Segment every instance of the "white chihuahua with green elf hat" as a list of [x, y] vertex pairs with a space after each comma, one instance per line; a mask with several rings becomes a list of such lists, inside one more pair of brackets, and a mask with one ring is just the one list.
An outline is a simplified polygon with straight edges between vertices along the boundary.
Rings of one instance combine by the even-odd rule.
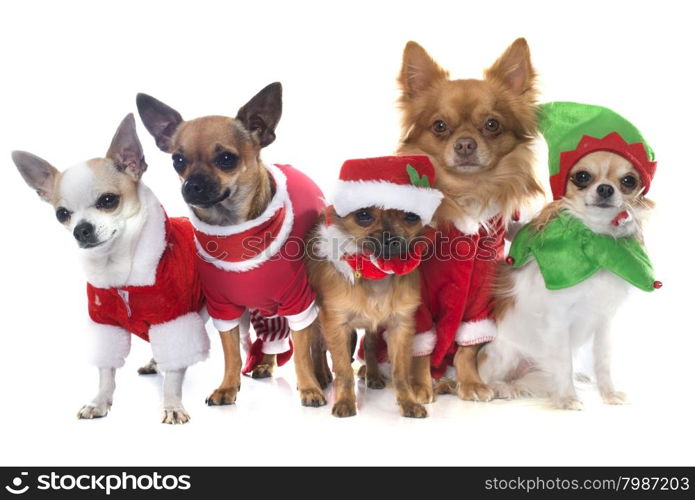
[[479, 360], [480, 377], [494, 388], [497, 397], [510, 398], [526, 395], [549, 395], [557, 408], [578, 410], [583, 408], [574, 388], [573, 354], [587, 342], [593, 341], [594, 365], [598, 388], [605, 404], [624, 404], [626, 396], [614, 388], [610, 370], [609, 335], [612, 318], [632, 286], [649, 292], [662, 285], [654, 280], [651, 262], [642, 244], [642, 219], [653, 204], [645, 198], [656, 169], [653, 152], [637, 129], [620, 115], [606, 108], [569, 102], [555, 102], [541, 106], [540, 128], [548, 144], [550, 177], [554, 200], [515, 236], [507, 261], [508, 267], [501, 271], [497, 281], [497, 305], [498, 337], [481, 350]]

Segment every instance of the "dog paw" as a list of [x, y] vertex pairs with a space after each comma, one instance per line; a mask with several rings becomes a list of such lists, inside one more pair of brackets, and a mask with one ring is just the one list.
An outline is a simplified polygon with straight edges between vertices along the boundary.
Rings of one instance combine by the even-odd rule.
[[625, 393], [617, 391], [605, 393], [601, 394], [602, 399], [605, 404], [614, 405], [623, 405], [628, 403], [628, 399]]
[[271, 364], [258, 364], [253, 370], [252, 375], [251, 373], [252, 378], [257, 379], [267, 378], [272, 377], [274, 366]]
[[97, 404], [91, 403], [86, 405], [85, 405], [78, 411], [77, 418], [80, 419], [92, 419], [105, 417], [108, 413], [110, 408], [110, 404]]
[[434, 393], [438, 395], [455, 394], [457, 393], [456, 384], [453, 380], [444, 377], [434, 382]]
[[356, 411], [356, 406], [355, 401], [351, 400], [341, 400], [336, 402], [333, 407], [331, 412], [333, 416], [342, 418], [347, 417], [355, 416], [357, 412]]
[[426, 418], [428, 415], [426, 408], [421, 404], [414, 401], [409, 401], [405, 402], [399, 402], [400, 412], [403, 417], [414, 418]]
[[380, 374], [371, 375], [367, 374], [365, 377], [365, 382], [368, 388], [373, 389], [378, 389], [376, 390], [384, 389], [386, 385], [386, 381], [384, 377]]
[[591, 383], [592, 381], [591, 377], [590, 376], [586, 374], [581, 372], [577, 372], [576, 374], [575, 372], [575, 380], [580, 383]]
[[136, 372], [140, 375], [150, 375], [157, 374], [158, 372], [157, 368], [157, 364], [153, 358], [149, 363], [141, 367]]
[[486, 402], [491, 401], [494, 397], [494, 391], [484, 384], [479, 382], [471, 382], [469, 383], [459, 383], [457, 392], [459, 397], [464, 400], [471, 401], [477, 401]]
[[230, 405], [235, 403], [237, 395], [239, 388], [229, 387], [221, 387], [214, 390], [212, 394], [205, 401], [208, 406]]
[[327, 403], [326, 399], [322, 391], [318, 389], [304, 389], [300, 390], [300, 394], [301, 404], [308, 407], [318, 407], [326, 405]]
[[532, 397], [533, 395], [530, 390], [522, 385], [516, 383], [496, 382], [491, 385], [495, 398], [508, 400], [517, 399], [525, 397]]
[[180, 406], [178, 407], [168, 408], [164, 408], [161, 422], [166, 424], [170, 424], [174, 425], [179, 424], [184, 424], [190, 421], [190, 417], [186, 410]]
[[558, 409], [577, 411], [583, 410], [583, 403], [575, 395], [569, 396], [559, 397], [554, 400], [554, 406]]
[[432, 384], [413, 384], [412, 388], [416, 399], [419, 403], [424, 404], [428, 404], [434, 402], [434, 392]]

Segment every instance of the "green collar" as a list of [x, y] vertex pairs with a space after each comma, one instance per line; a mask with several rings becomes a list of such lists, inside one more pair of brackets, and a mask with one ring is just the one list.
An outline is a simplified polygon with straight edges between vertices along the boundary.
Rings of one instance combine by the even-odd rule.
[[542, 231], [536, 232], [529, 223], [519, 231], [514, 239], [510, 249], [508, 261], [515, 267], [523, 266], [530, 257], [534, 257], [538, 264], [547, 288], [553, 290], [568, 288], [585, 280], [601, 269], [608, 270], [633, 285], [645, 291], [651, 291], [661, 284], [654, 281], [652, 264], [644, 248], [638, 240], [633, 237], [616, 238], [594, 233], [585, 225], [566, 211], [562, 211], [546, 225]]

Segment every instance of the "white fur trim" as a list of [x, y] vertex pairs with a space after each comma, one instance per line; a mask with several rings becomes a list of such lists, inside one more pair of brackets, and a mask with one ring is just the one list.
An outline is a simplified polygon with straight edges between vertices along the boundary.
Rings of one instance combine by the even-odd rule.
[[292, 204], [287, 191], [286, 177], [282, 171], [275, 166], [267, 166], [268, 170], [274, 178], [276, 183], [276, 192], [271, 202], [261, 216], [241, 224], [230, 226], [212, 226], [201, 221], [191, 211], [191, 220], [196, 229], [204, 233], [216, 236], [227, 236], [243, 232], [266, 222], [284, 205], [285, 209], [284, 219], [277, 236], [264, 251], [253, 258], [238, 262], [228, 262], [216, 259], [208, 254], [196, 238], [195, 243], [200, 257], [220, 269], [231, 272], [244, 272], [256, 268], [267, 261], [281, 250], [293, 228], [294, 216]]
[[413, 337], [413, 356], [424, 356], [429, 355], [433, 352], [436, 342], [436, 335], [433, 329], [428, 331], [420, 333], [418, 333]]
[[263, 342], [262, 348], [262, 352], [269, 355], [276, 354], [280, 354], [286, 352], [290, 350], [290, 337], [285, 338], [273, 341], [267, 341]]
[[304, 329], [311, 325], [318, 316], [318, 307], [313, 300], [312, 303], [303, 311], [297, 314], [285, 316], [291, 331], [299, 331]]
[[332, 200], [337, 214], [342, 217], [356, 210], [373, 206], [381, 207], [385, 209], [396, 209], [418, 214], [424, 224], [429, 224], [443, 197], [442, 193], [436, 189], [396, 184], [385, 181], [339, 181]]
[[207, 358], [209, 353], [210, 343], [203, 320], [198, 312], [191, 312], [167, 322], [151, 326], [149, 334], [153, 357], [162, 371], [178, 370], [192, 365]]
[[98, 249], [83, 250], [81, 255], [88, 282], [98, 288], [115, 288], [129, 286], [152, 286], [155, 282], [158, 265], [166, 246], [166, 217], [160, 201], [144, 183], [140, 182], [138, 186], [138, 197], [142, 207], [137, 214], [126, 220], [121, 233], [105, 253]]
[[484, 319], [478, 321], [462, 323], [459, 327], [455, 338], [457, 345], [464, 346], [471, 345], [475, 345], [493, 340], [497, 333], [497, 328], [495, 322], [489, 319]]
[[200, 220], [192, 210], [190, 212], [190, 220], [196, 229], [208, 235], [221, 236], [227, 236], [241, 233], [258, 226], [266, 222], [284, 205], [289, 201], [289, 195], [287, 189], [287, 179], [284, 173], [275, 165], [266, 165], [266, 168], [273, 178], [275, 183], [275, 194], [263, 213], [256, 218], [236, 225], [220, 226], [208, 224]]
[[223, 332], [229, 331], [235, 328], [240, 325], [241, 318], [237, 318], [232, 320], [225, 320], [212, 317], [212, 321], [214, 326], [218, 331]]
[[348, 263], [341, 259], [343, 255], [356, 253], [358, 249], [353, 238], [349, 235], [343, 232], [334, 225], [330, 225], [322, 224], [318, 230], [318, 240], [315, 247], [317, 256], [325, 259], [332, 263], [336, 270], [342, 275], [352, 284], [354, 284], [355, 279], [353, 270]]
[[482, 226], [489, 230], [487, 226], [488, 221], [500, 212], [499, 208], [494, 204], [487, 207], [475, 215], [471, 214], [453, 220], [454, 225], [461, 233], [469, 235], [474, 235], [478, 233]]
[[131, 346], [131, 333], [120, 327], [102, 324], [89, 320], [91, 330], [88, 334], [92, 343], [91, 361], [93, 365], [99, 368], [120, 368], [125, 364], [125, 359], [129, 354]]

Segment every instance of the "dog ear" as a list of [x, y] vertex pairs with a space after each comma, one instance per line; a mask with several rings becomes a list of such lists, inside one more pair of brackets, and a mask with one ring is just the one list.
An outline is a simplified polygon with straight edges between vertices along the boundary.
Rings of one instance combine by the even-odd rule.
[[181, 115], [177, 111], [158, 100], [146, 94], [139, 93], [136, 98], [136, 103], [140, 117], [146, 128], [154, 138], [159, 149], [165, 152], [169, 153], [173, 152], [173, 138], [176, 130], [183, 120]]
[[140, 180], [147, 167], [144, 157], [142, 146], [136, 133], [135, 122], [133, 114], [129, 113], [121, 122], [113, 138], [107, 153], [106, 157], [112, 160], [118, 170], [123, 172], [132, 178], [136, 182]]
[[500, 81], [502, 83], [515, 93], [521, 95], [529, 91], [534, 91], [534, 88], [536, 75], [531, 63], [530, 50], [527, 41], [523, 38], [519, 38], [513, 42], [497, 60], [485, 73], [486, 78]]
[[13, 151], [11, 155], [14, 162], [25, 182], [45, 201], [50, 202], [55, 188], [55, 183], [59, 171], [47, 162], [39, 157], [30, 153], [22, 151]]
[[448, 72], [439, 66], [424, 49], [420, 45], [413, 41], [409, 41], [406, 45], [404, 50], [401, 71], [398, 79], [404, 98], [412, 99], [438, 81], [448, 78]]
[[275, 82], [268, 85], [255, 95], [252, 99], [239, 109], [236, 117], [245, 127], [258, 142], [261, 148], [265, 147], [272, 143], [275, 139], [275, 130], [282, 114], [282, 86], [280, 82]]

